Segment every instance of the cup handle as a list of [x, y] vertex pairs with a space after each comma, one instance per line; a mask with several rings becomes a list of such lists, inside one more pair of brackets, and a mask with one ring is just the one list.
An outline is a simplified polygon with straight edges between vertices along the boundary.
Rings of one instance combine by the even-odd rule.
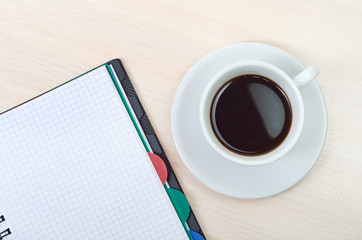
[[300, 73], [295, 77], [293, 78], [297, 87], [300, 88], [315, 78], [316, 78], [317, 75], [319, 75], [319, 70], [314, 66], [310, 66]]

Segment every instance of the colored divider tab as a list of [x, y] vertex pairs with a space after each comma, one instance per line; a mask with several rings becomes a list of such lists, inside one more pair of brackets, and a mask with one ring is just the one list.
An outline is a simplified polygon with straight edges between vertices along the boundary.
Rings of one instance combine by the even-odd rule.
[[189, 216], [190, 211], [190, 207], [188, 201], [184, 195], [184, 194], [177, 190], [176, 189], [166, 188], [167, 191], [171, 200], [178, 215], [181, 221], [185, 223], [187, 220]]
[[189, 231], [191, 236], [193, 240], [206, 240], [198, 233], [193, 231]]
[[167, 178], [168, 173], [167, 172], [167, 168], [163, 160], [157, 155], [153, 153], [148, 152], [148, 156], [149, 156], [154, 167], [162, 183], [162, 185], [165, 185]]

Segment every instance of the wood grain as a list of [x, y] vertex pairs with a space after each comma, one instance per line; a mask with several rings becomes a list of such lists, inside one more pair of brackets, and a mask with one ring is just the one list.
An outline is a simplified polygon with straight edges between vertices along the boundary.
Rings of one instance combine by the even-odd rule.
[[[362, 239], [362, 139], [362, 2], [358, 0], [292, 1], [281, 0], [261, 1], [232, 0], [156, 1], [114, 0], [94, 1], [40, 1], [1, 0], [0, 8], [0, 112], [5, 110], [60, 84], [96, 66], [114, 58], [122, 59], [159, 137], [165, 149], [195, 213], [208, 239]], [[328, 107], [329, 123], [327, 142], [321, 157], [310, 173], [293, 188], [276, 196], [259, 200], [240, 200], [224, 196], [209, 189], [192, 176], [178, 155], [171, 136], [170, 119], [172, 100], [179, 84], [187, 70], [200, 58], [214, 49], [230, 44], [245, 41], [265, 42], [281, 48], [293, 54], [305, 65], [315, 64], [321, 71], [318, 81], [324, 93]]]

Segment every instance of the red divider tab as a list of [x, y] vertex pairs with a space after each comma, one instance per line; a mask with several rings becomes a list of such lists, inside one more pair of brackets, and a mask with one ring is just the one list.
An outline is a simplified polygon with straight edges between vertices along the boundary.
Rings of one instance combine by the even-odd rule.
[[148, 152], [148, 154], [155, 169], [163, 185], [166, 183], [168, 172], [167, 174], [167, 169], [165, 164], [163, 160], [157, 155], [153, 153]]

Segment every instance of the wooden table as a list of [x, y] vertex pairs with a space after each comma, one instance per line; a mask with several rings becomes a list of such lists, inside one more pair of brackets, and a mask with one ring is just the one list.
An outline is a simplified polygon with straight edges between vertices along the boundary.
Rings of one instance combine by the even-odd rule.
[[[196, 215], [208, 239], [362, 239], [362, 38], [362, 2], [358, 0], [292, 1], [275, 0], [269, 1], [196, 0], [192, 1], [137, 1], [133, 0], [79, 1], [29, 1], [3, 1], [0, 5], [0, 111], [3, 111], [58, 85], [88, 70], [113, 58], [121, 58], [126, 67]], [[245, 41], [253, 41], [272, 44], [293, 54], [305, 65], [315, 64], [321, 71], [318, 81], [326, 98], [329, 116], [329, 125], [326, 145], [317, 163], [309, 174], [299, 183], [288, 191], [270, 198], [255, 200], [243, 200], [227, 197], [213, 191], [199, 182], [188, 170], [179, 157], [172, 139], [170, 121], [172, 101], [178, 86], [187, 70], [200, 58], [214, 49], [230, 44]]]

